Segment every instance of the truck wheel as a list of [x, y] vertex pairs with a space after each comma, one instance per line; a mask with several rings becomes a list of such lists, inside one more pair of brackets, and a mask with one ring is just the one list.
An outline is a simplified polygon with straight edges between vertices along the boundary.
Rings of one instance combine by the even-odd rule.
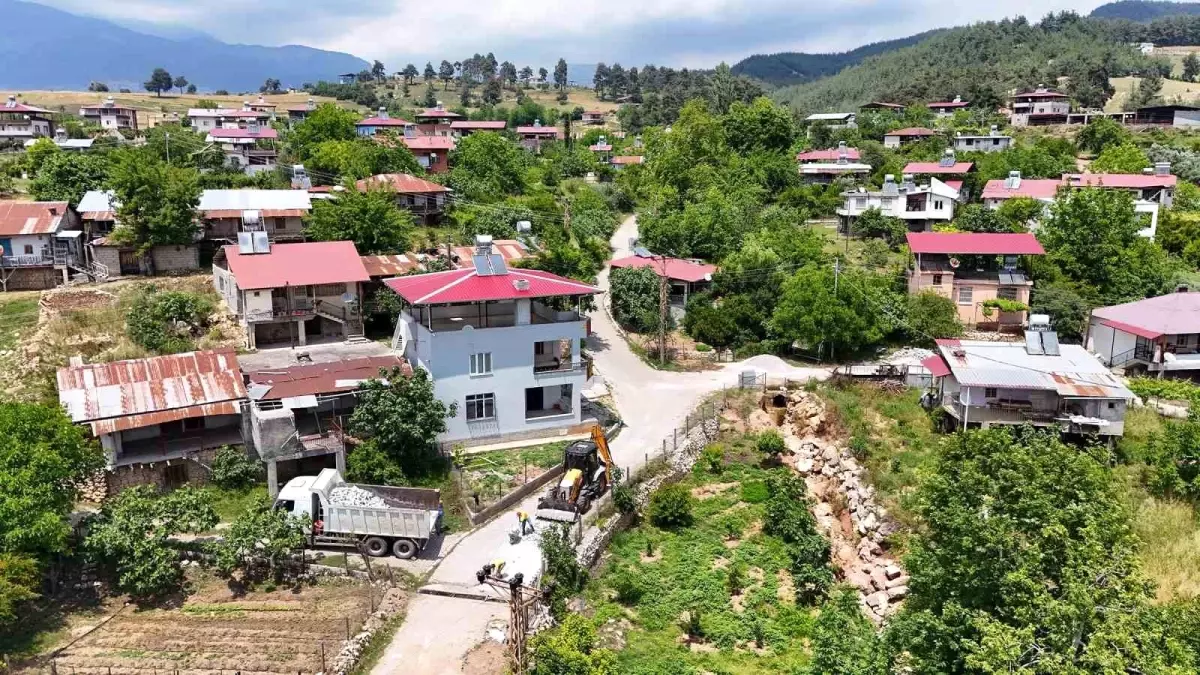
[[590, 509], [591, 503], [591, 497], [585, 495], [581, 495], [577, 501], [577, 507], [579, 513], [586, 513]]
[[401, 559], [410, 559], [415, 556], [418, 551], [417, 545], [412, 541], [408, 539], [397, 539], [392, 546], [392, 551], [395, 557]]
[[385, 555], [388, 550], [388, 543], [384, 538], [373, 536], [366, 539], [364, 545], [367, 555], [374, 557], [379, 557]]

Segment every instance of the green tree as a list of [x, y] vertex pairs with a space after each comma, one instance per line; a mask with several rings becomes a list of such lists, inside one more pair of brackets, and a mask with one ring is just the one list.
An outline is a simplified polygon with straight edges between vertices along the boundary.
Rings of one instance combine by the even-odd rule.
[[3, 635], [10, 626], [15, 626], [23, 616], [19, 611], [23, 604], [38, 597], [37, 589], [40, 582], [37, 565], [34, 560], [28, 557], [5, 553], [0, 553], [0, 635]]
[[1090, 121], [1076, 136], [1076, 143], [1081, 149], [1098, 155], [1108, 147], [1122, 145], [1130, 141], [1132, 135], [1124, 126], [1107, 117], [1097, 117]]
[[287, 147], [299, 160], [307, 160], [313, 149], [325, 141], [351, 141], [357, 137], [355, 125], [359, 118], [355, 113], [330, 103], [321, 103], [290, 131], [285, 134]]
[[1002, 220], [996, 210], [988, 208], [981, 204], [969, 204], [962, 207], [956, 212], [953, 224], [955, 228], [968, 232], [1005, 232], [1010, 231], [1007, 223]]
[[432, 108], [437, 105], [437, 100], [434, 86], [431, 81], [430, 84], [426, 87], [422, 102], [422, 105], [428, 108]]
[[143, 148], [163, 162], [170, 160], [170, 166], [189, 167], [213, 171], [222, 169], [225, 165], [226, 158], [220, 149], [207, 142], [206, 135], [177, 124], [163, 124], [144, 131], [145, 144]]
[[783, 437], [775, 429], [769, 429], [759, 434], [756, 443], [756, 447], [759, 453], [763, 454], [766, 458], [777, 462], [787, 449]]
[[813, 626], [811, 672], [826, 675], [887, 675], [887, 652], [871, 623], [863, 614], [855, 589], [843, 586], [832, 592], [830, 598], [822, 607]]
[[568, 80], [568, 65], [564, 59], [560, 58], [556, 64], [553, 73], [554, 82], [556, 89], [565, 92]]
[[539, 545], [542, 555], [544, 572], [542, 579], [542, 587], [548, 592], [551, 615], [561, 620], [567, 617], [566, 602], [572, 596], [582, 590], [588, 579], [588, 572], [579, 564], [568, 526], [564, 524], [552, 524], [542, 529]]
[[178, 89], [181, 96], [184, 92], [185, 88], [188, 88], [189, 82], [185, 76], [180, 75], [173, 78], [172, 84], [174, 88]]
[[422, 74], [423, 78], [427, 84], [432, 84], [437, 77], [437, 71], [435, 71], [431, 62], [427, 62]]
[[502, 90], [501, 83], [499, 79], [494, 78], [487, 81], [483, 89], [482, 98], [483, 103], [487, 105], [492, 106], [499, 104], [502, 99]]
[[838, 290], [834, 289], [834, 270], [826, 266], [810, 265], [798, 271], [783, 284], [780, 297], [769, 323], [771, 333], [787, 340], [801, 343], [812, 350], [825, 343], [837, 351], [852, 352], [880, 342], [889, 331], [890, 325], [877, 306], [891, 301], [886, 279], [878, 275], [853, 269], [841, 271]]
[[1056, 434], [1024, 429], [995, 428], [956, 435], [937, 449], [930, 474], [922, 481], [914, 500], [923, 523], [922, 534], [913, 538], [904, 565], [911, 576], [908, 599], [887, 630], [893, 653], [905, 653], [913, 672], [1020, 672], [1033, 674], [1138, 672], [1181, 673], [1194, 669], [1194, 657], [1169, 638], [1163, 626], [1151, 620], [1153, 587], [1141, 571], [1129, 510], [1101, 450], [1065, 445]]
[[302, 552], [306, 539], [303, 519], [272, 508], [268, 503], [259, 503], [237, 516], [227, 530], [223, 531], [221, 540], [213, 546], [216, 570], [227, 578], [240, 571], [243, 582], [269, 579], [280, 581], [289, 568], [281, 564], [292, 556]]
[[161, 496], [150, 486], [143, 485], [130, 488], [105, 501], [87, 536], [86, 545], [113, 572], [117, 588], [139, 599], [152, 599], [179, 590], [184, 579], [180, 557], [169, 539], [175, 535], [202, 532], [212, 529], [219, 521], [208, 494], [190, 487], [185, 487]]
[[338, 194], [335, 199], [318, 201], [306, 221], [306, 231], [309, 238], [318, 241], [353, 241], [360, 255], [370, 255], [401, 252], [408, 248], [414, 225], [412, 213], [397, 206], [395, 192], [385, 187], [373, 187], [362, 192], [348, 184], [346, 190]]
[[817, 522], [810, 509], [810, 502], [804, 480], [791, 472], [773, 474], [767, 478], [767, 489], [768, 493], [763, 531], [784, 540], [792, 560], [791, 571], [797, 599], [803, 602], [815, 602], [833, 582], [833, 575], [829, 563], [830, 543], [817, 529]]
[[263, 463], [250, 455], [242, 448], [233, 446], [223, 446], [216, 451], [212, 463], [211, 479], [213, 484], [223, 489], [232, 490], [241, 490], [249, 488], [262, 479], [264, 470]]
[[691, 524], [693, 516], [694, 499], [688, 489], [678, 484], [667, 484], [657, 489], [651, 494], [648, 507], [648, 514], [652, 523], [661, 528], [670, 529], [684, 527]]
[[163, 68], [155, 68], [150, 77], [144, 84], [145, 91], [156, 93], [156, 96], [161, 96], [162, 92], [166, 91], [170, 91], [173, 85], [173, 79], [168, 71]]
[[383, 142], [361, 138], [351, 140], [325, 141], [312, 148], [307, 163], [308, 169], [320, 176], [339, 176], [342, 180], [351, 179], [356, 180], [387, 173], [406, 173], [412, 175], [420, 175], [424, 173], [412, 152], [399, 139], [388, 139], [385, 132]]
[[1137, 88], [1125, 103], [1125, 109], [1130, 111], [1162, 102], [1161, 93], [1164, 81], [1163, 76], [1155, 70], [1148, 73], [1138, 81]]
[[380, 60], [374, 60], [372, 64], [371, 74], [374, 79], [381, 81], [387, 78], [385, 65]]
[[995, 212], [1005, 227], [1005, 231], [1014, 232], [1027, 232], [1033, 224], [1039, 221], [1045, 214], [1048, 207], [1045, 203], [1035, 199], [1024, 197], [1020, 197], [1005, 200]]
[[1200, 75], [1200, 58], [1197, 57], [1195, 52], [1190, 52], [1184, 57], [1182, 65], [1183, 69], [1182, 74], [1182, 79], [1189, 82], [1195, 82]]
[[161, 291], [153, 286], [145, 288], [135, 299], [126, 318], [126, 330], [131, 340], [147, 350], [161, 354], [177, 353], [195, 349], [194, 338], [199, 335], [207, 324], [214, 310], [214, 304], [208, 296], [184, 291]]
[[447, 89], [450, 81], [454, 79], [455, 71], [454, 65], [447, 60], [443, 60], [439, 66], [438, 77], [443, 83], [443, 90]]
[[646, 267], [640, 268], [613, 268], [610, 273], [610, 293], [613, 316], [618, 323], [635, 332], [647, 333], [658, 329], [660, 316], [659, 305], [659, 278], [653, 269]]
[[522, 194], [526, 188], [525, 177], [529, 159], [528, 154], [499, 134], [485, 132], [472, 134], [462, 139], [451, 156], [452, 167], [449, 178], [449, 184], [459, 196], [468, 200], [487, 202], [496, 201], [506, 196]]
[[25, 159], [25, 165], [27, 173], [32, 177], [36, 178], [45, 162], [50, 158], [58, 154], [62, 154], [62, 150], [56, 145], [52, 138], [45, 137], [40, 137], [26, 150]]
[[785, 152], [790, 150], [796, 138], [796, 129], [790, 111], [765, 97], [761, 97], [748, 104], [737, 101], [732, 103], [727, 114], [722, 119], [727, 145], [740, 153], [748, 153], [754, 150], [764, 150]]
[[866, 238], [878, 238], [883, 240], [894, 249], [904, 242], [907, 231], [907, 227], [901, 219], [885, 215], [877, 208], [870, 208], [855, 219], [851, 227], [856, 235]]
[[120, 224], [114, 230], [112, 236], [114, 240], [134, 247], [143, 252], [156, 245], [194, 244], [196, 231], [195, 210], [199, 203], [201, 191], [197, 174], [194, 169], [172, 167], [159, 160], [150, 153], [141, 149], [127, 149], [116, 152], [109, 174], [109, 183], [118, 206], [116, 216]]
[[906, 297], [905, 330], [912, 341], [932, 345], [930, 338], [953, 338], [962, 335], [963, 327], [958, 316], [957, 305], [951, 299], [932, 291], [925, 291]]
[[[423, 368], [414, 368], [411, 377], [395, 368], [388, 372], [381, 371], [380, 378], [363, 383], [358, 390], [358, 403], [349, 421], [349, 431], [357, 437], [370, 440], [377, 450], [385, 456], [408, 477], [421, 477], [433, 470], [438, 464], [436, 437], [447, 429], [446, 420], [457, 413], [457, 404], [452, 402], [448, 405], [437, 399], [431, 378]], [[356, 478], [354, 459], [360, 449], [351, 454], [350, 474]]]
[[531, 640], [530, 651], [533, 660], [532, 675], [616, 675], [619, 671], [616, 655], [610, 650], [598, 648], [596, 631], [589, 618], [576, 614], [570, 614], [560, 625], [540, 633]]
[[405, 84], [411, 85], [419, 74], [418, 70], [414, 64], [408, 63], [401, 73], [403, 75]]
[[189, 94], [196, 94], [198, 90], [196, 83], [190, 83], [186, 85], [186, 92]]
[[1152, 164], [1144, 152], [1139, 148], [1131, 143], [1106, 147], [1094, 161], [1088, 166], [1093, 173], [1112, 173], [1139, 174]]
[[93, 153], [61, 152], [50, 155], [43, 163], [35, 178], [31, 181], [29, 187], [31, 195], [37, 200], [46, 201], [68, 201], [73, 207], [77, 205], [87, 191], [100, 189], [105, 185], [109, 170], [109, 162], [106, 155]]

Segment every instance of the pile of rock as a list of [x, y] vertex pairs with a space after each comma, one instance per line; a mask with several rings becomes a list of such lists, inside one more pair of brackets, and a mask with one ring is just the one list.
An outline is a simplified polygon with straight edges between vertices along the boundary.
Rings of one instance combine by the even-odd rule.
[[377, 610], [366, 619], [360, 632], [344, 642], [342, 647], [326, 672], [336, 675], [345, 675], [353, 670], [367, 645], [373, 636], [387, 624], [388, 619], [404, 608], [406, 599], [404, 592], [396, 588], [386, 588]]
[[350, 485], [344, 485], [331, 490], [330, 499], [332, 503], [341, 506], [348, 506], [364, 508], [384, 508], [388, 506], [383, 498], [369, 491], [359, 487]]
[[819, 398], [800, 389], [787, 394], [787, 431], [799, 438], [811, 437], [820, 434], [824, 429], [826, 418], [825, 406]]

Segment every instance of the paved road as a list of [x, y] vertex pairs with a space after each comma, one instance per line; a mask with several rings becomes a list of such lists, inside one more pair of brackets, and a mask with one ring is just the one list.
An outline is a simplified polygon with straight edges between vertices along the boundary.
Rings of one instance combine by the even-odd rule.
[[[664, 372], [649, 367], [631, 351], [602, 307], [591, 314], [593, 332], [588, 345], [598, 371], [605, 378], [626, 427], [610, 445], [614, 460], [622, 468], [635, 469], [643, 464], [647, 454], [652, 454], [707, 394], [737, 385], [737, 373], [747, 367], [742, 363], [729, 364], [718, 370], [694, 373]], [[456, 671], [467, 650], [483, 638], [482, 625], [503, 605], [493, 602], [423, 595], [411, 605], [405, 621], [372, 675], [389, 675], [397, 664], [403, 663], [405, 675], [437, 675]], [[429, 578], [426, 590], [497, 597], [497, 591], [475, 583], [475, 572], [508, 547], [508, 531], [516, 526], [516, 510], [535, 511], [539, 495], [535, 495], [467, 535], [448, 552]], [[629, 240], [637, 236], [637, 220], [632, 216], [622, 223], [610, 241], [616, 258], [629, 255]], [[785, 375], [799, 379], [828, 377], [828, 369], [794, 368], [770, 357], [766, 360], [774, 375]], [[442, 640], [434, 653], [420, 652], [428, 636], [435, 634]], [[608, 291], [608, 268], [598, 276], [598, 287]], [[452, 613], [456, 620], [441, 621], [435, 617]]]

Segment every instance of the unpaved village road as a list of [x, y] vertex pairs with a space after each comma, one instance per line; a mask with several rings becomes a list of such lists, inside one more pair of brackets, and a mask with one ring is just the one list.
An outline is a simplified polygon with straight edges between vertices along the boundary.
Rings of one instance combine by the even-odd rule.
[[[727, 364], [719, 370], [690, 373], [658, 371], [645, 364], [630, 349], [602, 308], [591, 312], [592, 332], [588, 346], [598, 372], [604, 377], [626, 427], [610, 445], [614, 460], [621, 468], [637, 468], [687, 416], [705, 396], [726, 386], [736, 386], [738, 374], [748, 366], [743, 363]], [[483, 639], [484, 627], [491, 618], [507, 615], [507, 606], [496, 602], [420, 594], [410, 605], [407, 617], [371, 675], [447, 675], [460, 672], [460, 665], [467, 651]], [[507, 541], [507, 532], [514, 526], [517, 510], [535, 511], [538, 495], [533, 495], [517, 506], [468, 534], [445, 556], [429, 577], [425, 591], [438, 590], [482, 597], [495, 591], [475, 584], [475, 571], [491, 560]], [[776, 359], [765, 359], [771, 375], [801, 379], [829, 377], [828, 368], [793, 368]], [[629, 241], [637, 236], [637, 220], [632, 215], [622, 223], [612, 238], [613, 258], [630, 255]], [[598, 287], [608, 291], [608, 267], [598, 275]]]

